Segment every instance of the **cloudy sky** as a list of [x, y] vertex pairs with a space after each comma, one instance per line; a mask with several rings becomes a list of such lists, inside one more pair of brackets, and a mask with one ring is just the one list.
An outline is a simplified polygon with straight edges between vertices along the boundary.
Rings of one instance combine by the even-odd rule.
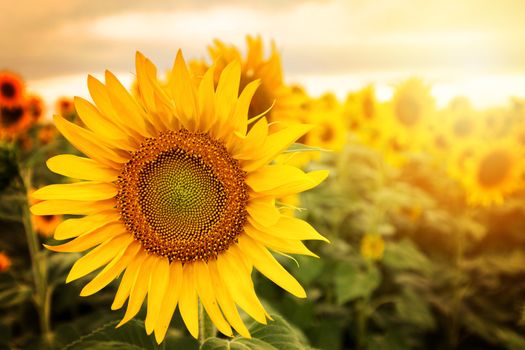
[[134, 52], [139, 49], [161, 67], [169, 68], [178, 48], [182, 48], [186, 57], [205, 57], [207, 45], [215, 38], [243, 46], [245, 34], [259, 34], [269, 41], [273, 39], [281, 52], [287, 81], [302, 83], [314, 95], [330, 89], [342, 97], [349, 91], [374, 82], [381, 98], [388, 98], [394, 85], [408, 76], [417, 75], [432, 83], [434, 94], [441, 105], [455, 95], [467, 95], [478, 106], [504, 104], [511, 95], [525, 97], [525, 29], [524, 24], [525, 0], [311, 0], [307, 1], [291, 0], [162, 1], [158, 0], [19, 0], [0, 1], [0, 67], [16, 71], [24, 76], [30, 89], [41, 94], [49, 101], [60, 95], [87, 95], [85, 80], [87, 74], [102, 76], [104, 69], [110, 69], [128, 83], [132, 78]]

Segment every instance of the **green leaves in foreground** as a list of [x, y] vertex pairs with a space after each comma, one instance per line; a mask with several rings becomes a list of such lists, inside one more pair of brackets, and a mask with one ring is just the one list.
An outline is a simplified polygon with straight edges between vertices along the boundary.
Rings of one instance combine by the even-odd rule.
[[[113, 321], [108, 323], [91, 333], [65, 346], [63, 350], [76, 350], [99, 349], [121, 350], [128, 349], [135, 350], [178, 349], [198, 349], [194, 340], [169, 336], [165, 340], [166, 344], [157, 345], [153, 337], [146, 334], [143, 321], [133, 319], [118, 329], [114, 329], [118, 321]], [[208, 339], [201, 345], [200, 350], [219, 350], [223, 349], [236, 350], [304, 350], [313, 349], [308, 346], [306, 338], [279, 315], [271, 315], [274, 320], [265, 325], [254, 322], [249, 328], [252, 339], [239, 337], [228, 339], [214, 337]]]
[[276, 315], [272, 315], [274, 321], [270, 321], [266, 326], [255, 322], [249, 327], [252, 339], [239, 337], [231, 339], [213, 338], [209, 338], [201, 345], [200, 350], [292, 350], [297, 350], [314, 349], [307, 345], [307, 341], [303, 335], [280, 316]]

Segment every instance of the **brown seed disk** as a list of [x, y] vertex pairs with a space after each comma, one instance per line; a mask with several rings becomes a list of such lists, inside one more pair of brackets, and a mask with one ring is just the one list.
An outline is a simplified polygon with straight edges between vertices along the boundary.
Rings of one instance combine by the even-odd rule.
[[214, 258], [236, 241], [246, 222], [247, 212], [248, 190], [245, 181], [246, 174], [240, 167], [237, 161], [231, 157], [222, 143], [203, 133], [193, 133], [183, 129], [178, 131], [169, 131], [161, 133], [158, 137], [146, 139], [123, 168], [118, 180], [117, 208], [126, 227], [147, 251], [169, 259], [184, 262]]

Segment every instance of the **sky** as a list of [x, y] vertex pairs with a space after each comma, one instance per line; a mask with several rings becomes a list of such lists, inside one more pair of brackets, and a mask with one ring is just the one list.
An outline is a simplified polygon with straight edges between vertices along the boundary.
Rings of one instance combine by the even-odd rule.
[[163, 70], [171, 66], [177, 50], [181, 48], [187, 58], [206, 58], [206, 48], [215, 38], [244, 47], [245, 34], [260, 34], [268, 44], [273, 40], [281, 52], [286, 82], [303, 84], [313, 96], [330, 90], [342, 98], [350, 91], [374, 82], [380, 99], [390, 98], [394, 86], [410, 76], [420, 76], [433, 86], [432, 92], [439, 105], [443, 105], [456, 95], [468, 96], [477, 107], [506, 104], [510, 96], [525, 97], [525, 28], [523, 24], [524, 0], [345, 0], [272, 0], [268, 1], [244, 0], [213, 1], [111, 0], [103, 1], [81, 0], [1, 0], [0, 9], [0, 68], [16, 71], [26, 79], [29, 90], [39, 93], [50, 103], [59, 96], [78, 95], [88, 97], [86, 82], [87, 73], [101, 78], [105, 69], [111, 70], [129, 86], [133, 78], [135, 51], [140, 50]]

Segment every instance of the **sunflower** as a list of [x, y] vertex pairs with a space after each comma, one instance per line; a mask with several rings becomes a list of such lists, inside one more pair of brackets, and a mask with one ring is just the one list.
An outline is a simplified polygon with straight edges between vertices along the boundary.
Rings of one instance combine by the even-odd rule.
[[44, 237], [51, 237], [55, 231], [57, 227], [62, 221], [62, 217], [59, 215], [44, 215], [40, 216], [36, 215], [33, 215], [32, 218], [33, 227], [37, 233]]
[[136, 58], [136, 71], [141, 98], [135, 100], [111, 72], [106, 72], [104, 84], [90, 76], [87, 84], [95, 106], [83, 98], [75, 97], [75, 106], [86, 129], [55, 115], [55, 124], [64, 137], [88, 157], [60, 155], [47, 160], [48, 167], [56, 173], [86, 181], [69, 184], [50, 185], [34, 192], [33, 196], [44, 201], [31, 207], [34, 215], [86, 215], [63, 221], [56, 229], [54, 237], [59, 240], [77, 237], [64, 244], [47, 248], [60, 252], [79, 252], [95, 247], [73, 265], [66, 282], [70, 282], [104, 267], [81, 291], [82, 296], [93, 295], [123, 273], [112, 307], [119, 310], [128, 299], [127, 310], [119, 326], [134, 318], [147, 296], [146, 332], [154, 334], [159, 344], [163, 339], [177, 305], [188, 330], [194, 337], [198, 337], [198, 299], [220, 332], [232, 336], [232, 328], [247, 338], [249, 333], [237, 310], [236, 304], [258, 322], [265, 323], [269, 316], [256, 296], [250, 275], [253, 267], [287, 291], [299, 297], [306, 297], [305, 291], [272, 255], [271, 251], [315, 256], [301, 241], [307, 239], [327, 240], [306, 222], [281, 214], [274, 199], [301, 192], [316, 186], [326, 178], [327, 171], [304, 172], [292, 166], [269, 164], [272, 160], [296, 140], [311, 129], [310, 125], [290, 124], [276, 132], [269, 132], [267, 118], [256, 119], [248, 132], [248, 111], [252, 97], [261, 83], [257, 80], [246, 84], [240, 95], [241, 65], [237, 62], [230, 63], [222, 70], [216, 88], [214, 84], [214, 69], [210, 67], [196, 86], [179, 50], [167, 86], [159, 83], [155, 66], [138, 52]]
[[385, 245], [385, 243], [381, 235], [375, 234], [365, 234], [361, 240], [360, 249], [361, 256], [366, 259], [375, 260], [379, 260], [383, 257]]
[[33, 122], [37, 122], [41, 120], [44, 114], [44, 103], [41, 97], [37, 95], [33, 94], [29, 96], [28, 96], [26, 100], [28, 110], [33, 119]]
[[6, 253], [2, 252], [0, 252], [0, 273], [8, 271], [12, 263], [10, 258]]
[[[217, 84], [220, 74], [231, 61], [241, 61], [241, 76], [240, 85], [241, 89], [255, 79], [260, 79], [261, 85], [253, 95], [248, 114], [250, 118], [265, 113], [269, 122], [288, 120], [297, 120], [303, 98], [299, 95], [294, 93], [292, 87], [285, 84], [283, 76], [281, 58], [274, 43], [272, 43], [270, 55], [265, 58], [263, 43], [260, 36], [255, 37], [246, 36], [247, 49], [246, 58], [242, 57], [241, 52], [234, 46], [225, 44], [219, 40], [215, 40], [213, 45], [208, 48], [209, 53], [215, 66], [215, 84]], [[199, 74], [208, 68], [203, 61], [191, 62], [191, 67]]]
[[506, 139], [502, 139], [493, 143], [479, 146], [477, 151], [465, 163], [465, 169], [461, 179], [468, 193], [468, 202], [471, 204], [479, 204], [483, 205], [498, 204], [502, 203], [505, 195], [512, 193], [522, 185], [523, 165], [522, 159], [523, 155], [523, 149], [510, 140]]
[[0, 139], [10, 139], [15, 138], [27, 130], [32, 124], [32, 118], [30, 113], [25, 105], [15, 105], [10, 107], [4, 106], [0, 106]]
[[19, 105], [23, 103], [24, 97], [24, 91], [25, 87], [22, 78], [16, 74], [8, 71], [0, 71], [0, 106], [7, 107], [14, 107]]
[[74, 101], [69, 97], [61, 97], [56, 100], [55, 105], [55, 109], [56, 113], [66, 118], [66, 119], [71, 121], [76, 119], [76, 113]]
[[375, 90], [373, 85], [369, 85], [356, 92], [348, 94], [348, 95], [344, 104], [344, 118], [349, 129], [357, 132], [361, 131], [372, 123], [376, 121], [378, 114], [378, 104], [375, 95]]
[[44, 145], [51, 143], [56, 137], [57, 135], [57, 130], [55, 126], [51, 123], [47, 123], [41, 125], [37, 132], [37, 137], [40, 143]]

